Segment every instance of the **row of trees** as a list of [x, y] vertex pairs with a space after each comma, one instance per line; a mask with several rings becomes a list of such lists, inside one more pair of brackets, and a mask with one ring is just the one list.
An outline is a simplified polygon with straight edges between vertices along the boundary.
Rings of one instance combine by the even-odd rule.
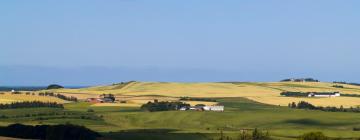
[[341, 96], [352, 97], [360, 97], [360, 94], [341, 94]]
[[143, 104], [141, 107], [142, 110], [147, 111], [153, 112], [156, 111], [165, 111], [174, 110], [178, 110], [183, 107], [185, 107], [189, 108], [190, 106], [190, 104], [188, 104], [181, 102], [173, 102], [163, 101], [159, 102], [156, 100], [153, 101], [155, 102], [148, 102], [147, 104]]
[[[294, 97], [307, 97], [311, 94], [318, 95], [334, 95], [339, 92], [293, 92], [287, 91], [285, 92], [280, 93], [281, 96]], [[341, 94], [342, 97], [345, 94]]]
[[334, 81], [333, 83], [340, 84], [344, 84], [351, 85], [360, 86], [360, 83], [351, 83], [338, 81]]
[[71, 119], [77, 119], [94, 120], [101, 120], [102, 118], [101, 114], [100, 116], [99, 116], [87, 114], [81, 114], [73, 112], [51, 112], [47, 113], [41, 112], [43, 113], [32, 113], [17, 115], [3, 115], [5, 114], [0, 115], [0, 119], [5, 119], [12, 118], [10, 119], [16, 118], [20, 118], [31, 117], [35, 119], [33, 120], [39, 120], [56, 119], [66, 119], [64, 118]]
[[[60, 94], [56, 94], [52, 92], [41, 92], [37, 94], [40, 96], [50, 96], [59, 98], [64, 100], [76, 102], [79, 100], [75, 97], [71, 96], [67, 96]], [[21, 94], [25, 93], [27, 95], [35, 95], [35, 93], [34, 92], [30, 93], [32, 92], [24, 92], [14, 91], [16, 92], [11, 92], [11, 94]], [[0, 94], [4, 94], [5, 93], [0, 93]]]
[[288, 78], [290, 79], [284, 79], [280, 81], [282, 82], [318, 82], [320, 81], [313, 78]]
[[13, 124], [6, 127], [0, 127], [0, 135], [3, 136], [19, 138], [30, 139], [52, 140], [96, 140], [97, 137], [100, 137], [100, 134], [82, 126], [68, 124], [60, 125], [37, 125], [35, 126], [19, 124]]
[[306, 97], [310, 94], [309, 93], [299, 92], [291, 92], [288, 91], [280, 93], [281, 96], [294, 97]]
[[340, 85], [334, 85], [331, 87], [340, 88], [344, 88], [344, 86]]
[[[263, 131], [259, 130], [256, 128], [252, 131], [246, 131], [244, 130], [240, 132], [239, 136], [235, 139], [233, 140], [271, 140], [271, 138], [268, 132], [269, 131]], [[220, 136], [219, 140], [231, 140], [232, 138], [223, 135], [222, 131], [220, 132]]]
[[79, 100], [75, 97], [71, 96], [67, 96], [60, 94], [56, 94], [52, 92], [41, 92], [37, 95], [42, 96], [50, 96], [59, 98], [64, 100], [77, 102]]
[[[228, 137], [230, 136], [225, 136], [221, 130], [220, 132], [220, 138], [216, 139], [217, 140], [273, 140], [270, 135], [268, 131], [262, 131], [256, 128], [253, 130], [244, 130], [240, 131], [240, 133], [236, 138]], [[340, 140], [340, 138], [332, 138], [328, 137], [321, 132], [309, 132], [299, 136], [297, 139], [300, 140]]]
[[351, 107], [349, 108], [345, 108], [342, 106], [338, 107], [340, 108], [335, 107], [331, 107], [329, 106], [325, 107], [321, 106], [316, 106], [310, 103], [303, 101], [298, 102], [297, 104], [294, 102], [288, 104], [288, 107], [298, 109], [304, 109], [315, 110], [319, 110], [329, 112], [355, 112], [359, 113], [360, 111], [360, 107], [355, 108]]
[[0, 104], [0, 109], [8, 109], [25, 108], [30, 108], [43, 107], [60, 108], [64, 108], [62, 104], [59, 104], [55, 102], [48, 102], [32, 101], [27, 101], [23, 102], [15, 102], [8, 104]]
[[203, 101], [212, 102], [216, 102], [216, 99], [206, 98], [201, 98], [187, 97], [180, 97], [180, 100], [183, 101]]

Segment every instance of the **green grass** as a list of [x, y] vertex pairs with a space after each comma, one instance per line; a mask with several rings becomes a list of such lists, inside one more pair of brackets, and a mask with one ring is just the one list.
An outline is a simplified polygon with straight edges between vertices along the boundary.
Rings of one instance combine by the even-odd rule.
[[[218, 138], [220, 130], [224, 131], [225, 135], [235, 138], [240, 130], [258, 128], [262, 130], [268, 130], [274, 138], [283, 139], [293, 139], [306, 132], [315, 131], [321, 131], [331, 137], [353, 138], [360, 137], [360, 133], [351, 130], [355, 127], [360, 127], [360, 113], [328, 112], [290, 109], [286, 107], [281, 107], [262, 104], [243, 98], [219, 98], [216, 100], [225, 105], [225, 112], [208, 112], [186, 111], [143, 112], [137, 108], [131, 107], [126, 108], [114, 107], [93, 107], [88, 103], [76, 103], [66, 104], [64, 110], [51, 108], [21, 109], [14, 109], [0, 110], [0, 115], [3, 114], [15, 116], [19, 116], [30, 113], [58, 113], [71, 112], [70, 118], [59, 118], [55, 115], [42, 116], [45, 120], [36, 120], [37, 116], [33, 117], [20, 117], [16, 118], [0, 119], [0, 125], [5, 125], [14, 122], [19, 122], [29, 124], [49, 124], [70, 123], [82, 125], [102, 133], [106, 139], [158, 139], [162, 140], [171, 139], [186, 139], [190, 140]], [[77, 118], [83, 116], [93, 116], [97, 117], [102, 116], [102, 118], [95, 120]], [[90, 107], [95, 111], [91, 113], [87, 112]]]

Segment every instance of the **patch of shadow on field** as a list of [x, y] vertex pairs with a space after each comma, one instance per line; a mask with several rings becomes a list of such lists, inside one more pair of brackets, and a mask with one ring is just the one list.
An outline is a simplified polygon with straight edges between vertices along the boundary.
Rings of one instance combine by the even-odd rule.
[[147, 140], [167, 140], [171, 139], [172, 140], [181, 140], [185, 139], [190, 140], [208, 140], [208, 139], [204, 134], [196, 133], [177, 133], [178, 130], [174, 129], [134, 129], [130, 130], [125, 130], [116, 132], [102, 133], [102, 134], [106, 140], [115, 140], [119, 139], [134, 140], [146, 139]]
[[349, 125], [353, 123], [337, 122], [336, 123], [330, 122], [322, 122], [318, 120], [310, 119], [288, 119], [290, 120], [285, 120], [284, 123], [297, 124], [301, 125], [314, 126], [334, 126]]

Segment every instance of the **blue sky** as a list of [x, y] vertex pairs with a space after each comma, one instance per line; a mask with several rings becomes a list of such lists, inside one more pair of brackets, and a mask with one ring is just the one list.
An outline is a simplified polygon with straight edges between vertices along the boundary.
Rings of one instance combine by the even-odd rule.
[[264, 1], [256, 0], [231, 1], [203, 0], [190, 1], [148, 0], [113, 0], [101, 1], [97, 0], [31, 1], [12, 0], [0, 2], [0, 85], [46, 85], [50, 83], [57, 83], [67, 85], [85, 85], [108, 84], [113, 82], [130, 80], [151, 81], [170, 81], [191, 82], [214, 81], [277, 81], [284, 78], [295, 77], [312, 77], [327, 81], [339, 80], [343, 81], [360, 82], [360, 75], [356, 73], [360, 70], [359, 60], [360, 44], [360, 2], [355, 0], [342, 1], [338, 0], [301, 0], [297, 1], [271, 0]]

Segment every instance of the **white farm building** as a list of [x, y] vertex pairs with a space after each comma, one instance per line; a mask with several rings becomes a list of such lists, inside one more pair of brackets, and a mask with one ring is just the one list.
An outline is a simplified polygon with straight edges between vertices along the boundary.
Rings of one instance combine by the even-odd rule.
[[339, 92], [326, 92], [322, 93], [316, 92], [312, 92], [314, 93], [310, 93], [309, 92], [308, 97], [337, 97], [341, 96]]
[[213, 106], [205, 106], [202, 108], [206, 111], [224, 111], [224, 106], [219, 105], [215, 105]]

